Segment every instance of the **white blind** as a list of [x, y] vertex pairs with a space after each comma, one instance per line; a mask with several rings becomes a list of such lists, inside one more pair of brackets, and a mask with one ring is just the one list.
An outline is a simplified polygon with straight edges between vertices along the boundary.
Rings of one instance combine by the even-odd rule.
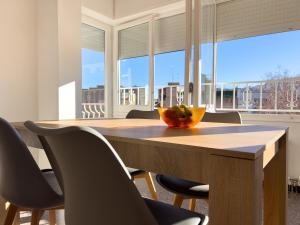
[[201, 32], [202, 30], [201, 37], [201, 43], [209, 43], [213, 42], [215, 15], [215, 4], [208, 4], [210, 5], [205, 5], [202, 7], [201, 14]]
[[86, 24], [82, 24], [81, 29], [82, 48], [84, 48], [99, 52], [104, 52], [105, 50], [105, 33], [103, 30], [90, 26]]
[[123, 59], [137, 57], [148, 55], [149, 44], [149, 40], [148, 33], [149, 35], [148, 27], [148, 23], [143, 24], [139, 25], [119, 31], [119, 45], [118, 43], [119, 51], [119, 59]]
[[186, 34], [185, 23], [186, 23], [185, 14], [180, 14], [174, 16], [163, 18], [155, 21], [154, 24], [154, 38], [155, 54], [176, 51], [185, 49], [185, 38]]
[[236, 0], [217, 5], [217, 37], [218, 41], [228, 40], [255, 36], [274, 33], [283, 32], [291, 30], [296, 30], [300, 29], [300, 0]]
[[[155, 54], [183, 50], [185, 49], [186, 27], [186, 13], [181, 14], [156, 20], [154, 23], [154, 38]], [[204, 43], [213, 42], [214, 14], [214, 5], [206, 5], [202, 7], [201, 18], [201, 27], [202, 31], [201, 36], [201, 42]]]

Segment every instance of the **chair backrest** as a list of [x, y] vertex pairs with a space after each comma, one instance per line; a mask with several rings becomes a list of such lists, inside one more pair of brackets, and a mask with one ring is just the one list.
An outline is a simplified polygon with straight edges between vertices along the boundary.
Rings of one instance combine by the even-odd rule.
[[45, 179], [26, 145], [21, 138], [18, 132], [13, 128], [11, 124], [0, 117], [0, 195], [6, 200], [19, 207], [26, 208], [44, 208], [48, 206], [48, 199], [57, 198], [58, 194], [54, 191]]
[[[62, 191], [63, 192], [64, 192], [63, 188], [63, 184], [61, 172], [59, 168], [58, 164], [49, 145], [43, 136], [37, 135], [38, 138], [44, 150], [48, 160], [51, 166], [52, 167], [58, 182]], [[36, 128], [38, 128], [33, 121], [26, 121], [24, 124], [25, 127], [33, 133], [35, 134], [37, 133], [39, 129]]]
[[242, 122], [240, 114], [238, 112], [234, 112], [216, 113], [212, 113], [206, 112], [202, 120], [204, 122], [211, 122], [228, 123], [232, 123], [241, 124]]
[[61, 172], [64, 187], [65, 207], [65, 220], [67, 225], [98, 224], [121, 225], [157, 225], [156, 221], [133, 183], [125, 166], [113, 148], [105, 138], [96, 131], [90, 128], [76, 127], [68, 127], [57, 129], [49, 129], [36, 126], [35, 130], [36, 134], [45, 138], [51, 149]]
[[129, 111], [129, 112], [126, 117], [128, 119], [132, 119], [136, 118], [141, 119], [160, 119], [160, 116], [157, 110], [151, 111], [134, 110], [133, 110]]

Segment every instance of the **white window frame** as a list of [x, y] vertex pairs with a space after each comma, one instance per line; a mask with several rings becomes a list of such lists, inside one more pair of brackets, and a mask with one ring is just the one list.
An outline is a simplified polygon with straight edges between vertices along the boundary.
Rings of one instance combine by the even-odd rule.
[[[154, 87], [155, 65], [154, 56], [153, 23], [154, 21], [159, 19], [176, 15], [181, 14], [186, 12], [186, 6], [182, 4], [182, 7], [171, 9], [166, 12], [156, 12], [156, 14], [149, 15], [140, 19], [133, 18], [132, 22], [124, 23], [114, 27], [114, 41], [113, 45], [114, 51], [113, 55], [114, 78], [114, 82], [113, 86], [115, 91], [114, 92], [114, 117], [124, 117], [129, 111], [133, 109], [148, 110], [152, 110], [154, 107]], [[119, 104], [119, 98], [120, 92], [119, 87], [120, 83], [119, 68], [120, 68], [118, 56], [118, 43], [118, 32], [125, 29], [139, 25], [144, 23], [148, 23], [149, 27], [149, 53], [148, 51], [149, 59], [149, 81], [148, 104], [144, 106], [140, 105], [123, 105]], [[212, 90], [215, 90], [216, 70], [215, 72], [216, 54], [216, 44], [214, 41], [213, 46], [214, 44], [213, 71], [213, 77]], [[189, 76], [185, 75], [185, 80], [184, 87], [185, 85], [185, 90], [189, 90], [189, 82], [185, 81], [189, 80]], [[198, 95], [199, 101], [201, 98], [201, 84], [194, 94]], [[212, 92], [212, 103], [215, 108], [215, 94], [216, 93]], [[191, 28], [189, 25], [187, 28], [187, 32], [191, 32]], [[187, 45], [185, 51], [192, 51], [189, 49]], [[190, 101], [186, 97], [186, 104]], [[200, 19], [201, 14], [197, 15]], [[195, 61], [200, 59], [196, 57]], [[199, 73], [201, 73], [201, 69], [199, 69]], [[199, 74], [197, 77], [201, 77]], [[201, 4], [198, 6], [201, 7]], [[199, 39], [200, 42], [200, 36]]]
[[[114, 93], [114, 117], [125, 117], [128, 112], [133, 109], [146, 110], [151, 110], [153, 107], [153, 102], [152, 95], [153, 97], [154, 73], [154, 65], [153, 42], [153, 21], [154, 17], [152, 15], [144, 18], [140, 19], [114, 27], [113, 53], [114, 71], [114, 77], [113, 81]], [[149, 34], [148, 38], [149, 38], [148, 54], [149, 58], [149, 68], [148, 66], [149, 73], [148, 82], [149, 84], [148, 99], [147, 105], [122, 105], [119, 103], [120, 87], [120, 62], [118, 57], [119, 53], [119, 45], [118, 47], [119, 39], [118, 41], [120, 31], [126, 29], [139, 25], [146, 23], [148, 24]]]
[[105, 89], [105, 95], [104, 99], [105, 111], [104, 117], [112, 117], [113, 109], [111, 106], [113, 105], [113, 99], [109, 96], [112, 96], [113, 92], [111, 91], [113, 90], [112, 86], [113, 76], [109, 76], [109, 74], [112, 74], [112, 43], [113, 45], [112, 38], [112, 26], [106, 24], [101, 22], [98, 20], [93, 18], [83, 14], [81, 22], [88, 25], [104, 31], [105, 33], [105, 51], [104, 56], [105, 54], [104, 73], [104, 77], [105, 83], [104, 81]]

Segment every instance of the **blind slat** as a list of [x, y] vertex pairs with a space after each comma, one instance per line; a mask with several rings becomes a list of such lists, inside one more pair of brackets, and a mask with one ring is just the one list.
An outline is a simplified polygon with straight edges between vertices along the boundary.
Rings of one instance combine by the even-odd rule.
[[86, 24], [82, 24], [81, 27], [81, 34], [82, 44], [82, 48], [88, 49], [99, 52], [104, 52], [105, 50], [105, 32], [102, 30], [91, 26]]
[[231, 1], [217, 6], [217, 37], [218, 41], [223, 41], [241, 38], [244, 38], [262, 35], [300, 29], [300, 0], [240, 0], [238, 1]]
[[123, 59], [137, 57], [148, 55], [149, 44], [148, 37], [148, 25], [149, 24], [145, 23], [119, 31], [119, 59]]
[[185, 14], [181, 14], [179, 15], [173, 16], [160, 19], [155, 21], [154, 26], [154, 38], [155, 54], [163, 53], [167, 52], [183, 50], [185, 49], [185, 20]]
[[[186, 26], [186, 13], [181, 14], [156, 20], [154, 24], [154, 36], [155, 54], [176, 51], [185, 50]], [[208, 43], [213, 41], [214, 17], [215, 6], [212, 4], [208, 5], [202, 6], [201, 19], [201, 31], [202, 29], [201, 38], [201, 43]]]

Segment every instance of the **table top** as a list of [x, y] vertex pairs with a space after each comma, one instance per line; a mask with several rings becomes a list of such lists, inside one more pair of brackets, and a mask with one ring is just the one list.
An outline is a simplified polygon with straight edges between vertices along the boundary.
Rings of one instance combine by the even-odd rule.
[[[39, 125], [47, 127], [57, 128], [67, 126], [86, 126], [94, 128], [108, 139], [113, 140], [136, 143], [141, 143], [145, 145], [164, 146], [169, 148], [202, 151], [212, 154], [236, 157], [248, 159], [255, 159], [263, 153], [267, 145], [273, 144], [288, 131], [286, 127], [275, 127], [256, 125], [246, 125], [222, 123], [213, 123], [201, 122], [194, 128], [185, 129], [169, 128], [165, 125], [163, 121], [147, 119], [102, 119], [100, 120], [72, 120], [50, 121], [38, 121]], [[15, 126], [22, 125], [15, 122]]]

